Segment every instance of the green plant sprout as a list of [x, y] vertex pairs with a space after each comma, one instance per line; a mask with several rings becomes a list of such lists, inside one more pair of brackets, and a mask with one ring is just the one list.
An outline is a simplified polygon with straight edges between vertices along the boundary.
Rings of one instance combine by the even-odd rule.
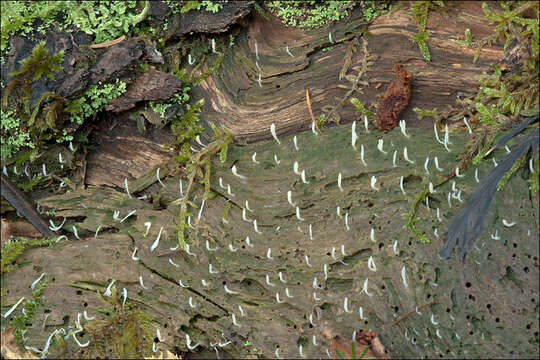
[[182, 13], [186, 13], [192, 10], [199, 10], [202, 8], [206, 11], [210, 12], [215, 13], [219, 12], [222, 8], [224, 3], [229, 2], [226, 0], [217, 1], [201, 0], [175, 1], [170, 0], [163, 1], [167, 4], [172, 11], [173, 14]]
[[15, 117], [13, 111], [9, 110], [6, 111], [0, 110], [0, 130], [1, 142], [0, 146], [1, 152], [1, 158], [4, 159], [10, 158], [19, 151], [23, 147], [35, 148], [35, 144], [31, 141], [30, 136], [26, 131], [22, 130], [21, 124], [19, 118]]
[[[7, 1], [1, 8], [1, 38], [0, 49], [3, 53], [7, 49], [10, 36], [14, 34], [27, 36], [35, 32], [44, 36], [46, 30], [59, 15], [62, 19], [59, 29], [70, 31], [70, 26], [91, 35], [95, 35], [94, 41], [98, 43], [115, 39], [122, 35], [126, 35], [145, 19], [150, 8], [150, 1], [144, 1], [144, 6], [140, 12], [136, 13], [137, 1], [99, 0], [77, 2], [69, 1], [45, 1], [41, 2]], [[33, 27], [36, 21], [41, 22], [37, 27]]]
[[99, 43], [115, 39], [122, 35], [125, 35], [139, 23], [145, 19], [150, 7], [150, 1], [146, 0], [144, 7], [140, 13], [130, 13], [137, 7], [137, 1], [84, 1], [78, 4], [73, 4], [65, 8], [67, 15], [64, 27], [71, 25], [90, 35], [95, 35], [94, 42]]
[[21, 315], [15, 316], [11, 322], [10, 321], [10, 326], [14, 327], [14, 334], [16, 343], [22, 346], [24, 344], [23, 337], [28, 323], [31, 323], [31, 320], [34, 315], [37, 308], [41, 301], [44, 289], [47, 284], [47, 280], [43, 280], [37, 284], [37, 289], [32, 291], [32, 299], [31, 299], [25, 303]]
[[[369, 349], [369, 346], [366, 346], [360, 354], [359, 353], [357, 358], [356, 355], [356, 354], [355, 341], [351, 342], [351, 359], [363, 359], [365, 355]], [[338, 355], [340, 359], [345, 359], [345, 354], [339, 350], [337, 349], [335, 350]]]
[[411, 7], [411, 12], [419, 26], [418, 33], [412, 36], [414, 40], [418, 45], [421, 53], [425, 60], [430, 61], [431, 57], [429, 52], [429, 48], [426, 42], [429, 38], [429, 34], [426, 30], [428, 14], [430, 9], [436, 9], [436, 5], [441, 8], [445, 6], [443, 1], [415, 1]]
[[74, 100], [67, 102], [66, 111], [70, 113], [70, 118], [71, 122], [75, 122], [80, 125], [86, 119], [94, 115], [105, 107], [111, 100], [116, 98], [123, 94], [126, 90], [126, 83], [116, 79], [116, 83], [101, 85], [92, 85], [86, 88], [86, 89], [80, 97]]
[[[150, 107], [155, 113], [159, 115], [163, 118], [164, 117], [168, 107], [170, 106], [170, 104], [164, 103], [157, 103], [153, 101], [150, 101], [149, 103]], [[177, 94], [176, 94], [174, 95], [179, 95]]]
[[[491, 24], [496, 24], [494, 33], [480, 40], [474, 40], [469, 28], [465, 30], [465, 40], [455, 40], [458, 44], [472, 48], [476, 48], [477, 50], [474, 56], [473, 62], [477, 61], [484, 46], [490, 46], [495, 41], [505, 39], [504, 49], [506, 50], [514, 37], [523, 44], [529, 39], [530, 49], [526, 49], [532, 57], [537, 57], [539, 53], [539, 43], [540, 39], [539, 20], [538, 16], [539, 6], [536, 2], [528, 1], [530, 2], [499, 2], [501, 9], [497, 10], [492, 9], [485, 1], [482, 6], [485, 15], [489, 20]], [[536, 15], [536, 17], [524, 17], [521, 15], [531, 13]]]
[[278, 15], [286, 25], [296, 27], [312, 29], [321, 27], [332, 21], [338, 21], [348, 16], [350, 12], [357, 4], [353, 1], [331, 1], [323, 2], [311, 0], [312, 1], [271, 1], [267, 3], [267, 7]]

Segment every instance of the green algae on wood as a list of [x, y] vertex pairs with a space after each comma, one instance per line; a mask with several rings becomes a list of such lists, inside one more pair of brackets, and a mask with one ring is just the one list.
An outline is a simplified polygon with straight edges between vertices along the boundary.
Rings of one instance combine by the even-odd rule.
[[[178, 208], [172, 203], [179, 197], [178, 178], [162, 176], [165, 187], [158, 186], [164, 209], [154, 208], [149, 204], [112, 189], [91, 188], [40, 200], [42, 206], [55, 207], [59, 216], [66, 216], [82, 230], [92, 234], [100, 223], [109, 226], [95, 238], [60, 243], [49, 249], [28, 250], [20, 261], [34, 263], [56, 278], [56, 291], [68, 289], [64, 300], [45, 289], [44, 302], [57, 305], [56, 318], [81, 311], [79, 298], [89, 304], [84, 308], [92, 314], [101, 306], [93, 300], [96, 288], [103, 292], [113, 278], [117, 289], [126, 288], [130, 301], [155, 318], [165, 342], [186, 349], [186, 333], [205, 347], [217, 341], [233, 341], [227, 351], [238, 358], [247, 355], [244, 343], [247, 339], [266, 356], [273, 356], [278, 344], [281, 356], [297, 357], [300, 342], [307, 357], [322, 357], [327, 343], [319, 334], [322, 327], [336, 327], [343, 336], [366, 327], [379, 332], [388, 351], [395, 356], [436, 356], [452, 352], [457, 356], [506, 353], [502, 348], [492, 348], [491, 341], [513, 349], [518, 341], [525, 343], [534, 338], [535, 324], [528, 330], [520, 325], [535, 311], [526, 298], [513, 297], [515, 282], [506, 280], [510, 272], [528, 294], [537, 291], [534, 271], [537, 227], [528, 225], [526, 218], [538, 223], [538, 211], [528, 199], [526, 181], [513, 176], [489, 213], [487, 229], [463, 265], [454, 258], [443, 262], [437, 256], [448, 220], [460, 207], [459, 201], [446, 202], [451, 183], [442, 184], [430, 198], [430, 209], [419, 205], [417, 225], [433, 242], [419, 245], [403, 227], [402, 213], [406, 212], [415, 194], [453, 169], [458, 151], [469, 135], [451, 132], [451, 153], [435, 141], [432, 132], [408, 128], [409, 140], [397, 130], [383, 134], [357, 127], [357, 151], [351, 147], [351, 127], [341, 126], [326, 129], [327, 139], [309, 132], [297, 134], [297, 152], [290, 137], [280, 137], [281, 145], [273, 141], [256, 145], [231, 147], [225, 164], [214, 159], [211, 189], [218, 196], [206, 200], [199, 222], [195, 213], [186, 236], [190, 251], [170, 252], [169, 247], [174, 247]], [[3, 281], [10, 290], [9, 299], [16, 299], [27, 290], [14, 279], [35, 277], [31, 266], [3, 275]], [[456, 186], [463, 191], [463, 200], [475, 185], [474, 168], [469, 169], [463, 178], [456, 178]], [[391, 327], [396, 318], [435, 299], [444, 299]], [[430, 162], [430, 176], [423, 167], [426, 156], [437, 157], [444, 172], [438, 172]], [[124, 214], [133, 209], [138, 212], [123, 223], [111, 220], [114, 209]], [[252, 212], [246, 212], [250, 220], [257, 219], [260, 234], [256, 234], [252, 223], [241, 219], [246, 199]], [[205, 186], [195, 185], [191, 201], [200, 207]], [[44, 343], [46, 335], [31, 327], [28, 333], [34, 344]], [[286, 196], [289, 189], [305, 221], [299, 221]], [[293, 171], [294, 160], [306, 174], [307, 185]], [[403, 160], [403, 146], [407, 146], [413, 165]], [[510, 229], [502, 226], [502, 218], [519, 223]], [[480, 177], [491, 166], [488, 162], [479, 163]], [[377, 149], [378, 137], [384, 140], [385, 155]], [[149, 251], [163, 226], [157, 250]], [[367, 267], [370, 255], [377, 267], [376, 273]], [[522, 345], [522, 354], [534, 354], [534, 348]], [[364, 144], [366, 167], [360, 159], [360, 145]], [[370, 187], [371, 175], [377, 178], [378, 191]], [[403, 195], [398, 185], [401, 175], [406, 179]], [[303, 341], [315, 335], [320, 346]], [[233, 163], [245, 181], [231, 173]], [[346, 296], [351, 313], [345, 312], [343, 303]], [[346, 230], [344, 215], [348, 213], [350, 232]], [[392, 163], [393, 150], [398, 150], [395, 168]], [[229, 208], [227, 223], [222, 220], [224, 209]], [[343, 193], [339, 188], [337, 178], [341, 171]], [[234, 197], [219, 185], [230, 185]], [[503, 335], [509, 330], [515, 334], [511, 340]], [[130, 259], [136, 246], [138, 261]], [[497, 229], [500, 241], [490, 239]], [[64, 262], [45, 261], [60, 256]], [[442, 222], [437, 219], [435, 208], [439, 208]], [[363, 291], [366, 279], [370, 296]], [[147, 220], [152, 224], [145, 237]], [[322, 300], [314, 302], [313, 291]], [[139, 283], [139, 275], [143, 279], [146, 290]], [[322, 317], [318, 319], [314, 308], [318, 308]], [[252, 161], [254, 151], [259, 165]], [[335, 211], [340, 205], [342, 218]], [[431, 323], [431, 313], [438, 324]], [[512, 296], [510, 309], [506, 304]]]

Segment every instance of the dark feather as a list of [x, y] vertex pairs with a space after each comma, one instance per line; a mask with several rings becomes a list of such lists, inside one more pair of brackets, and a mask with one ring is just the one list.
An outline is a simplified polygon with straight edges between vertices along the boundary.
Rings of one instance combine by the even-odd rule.
[[[469, 199], [461, 211], [452, 219], [446, 236], [447, 240], [439, 252], [441, 259], [448, 259], [451, 255], [455, 247], [458, 242], [460, 247], [459, 256], [463, 260], [468, 250], [482, 231], [488, 212], [496, 192], [498, 183], [505, 173], [509, 171], [517, 160], [528, 151], [532, 147], [533, 151], [537, 151], [539, 144], [539, 134], [537, 130], [532, 130], [534, 131], [525, 136], [522, 142], [518, 145], [494, 168], [489, 171], [476, 187]], [[526, 125], [513, 131], [513, 135], [524, 129]], [[505, 142], [511, 138], [509, 137]]]

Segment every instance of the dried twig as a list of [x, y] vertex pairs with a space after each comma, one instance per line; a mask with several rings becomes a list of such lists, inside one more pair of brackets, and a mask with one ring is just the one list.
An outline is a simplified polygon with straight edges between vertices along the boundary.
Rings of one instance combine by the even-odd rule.
[[306, 88], [306, 99], [308, 108], [310, 115], [315, 127], [321, 135], [326, 136], [324, 137], [328, 136], [323, 133], [322, 132], [318, 126], [313, 114], [311, 106], [311, 105], [308, 88], [307, 90]]
[[122, 36], [114, 40], [98, 44], [93, 44], [89, 46], [89, 47], [93, 49], [109, 47], [117, 44], [125, 40], [125, 36], [123, 34]]
[[432, 301], [417, 308], [406, 314], [391, 324], [390, 326], [393, 326], [404, 320], [417, 312], [425, 308], [434, 304], [442, 301], [446, 299], [446, 297], [442, 297], [444, 298], [437, 299]]

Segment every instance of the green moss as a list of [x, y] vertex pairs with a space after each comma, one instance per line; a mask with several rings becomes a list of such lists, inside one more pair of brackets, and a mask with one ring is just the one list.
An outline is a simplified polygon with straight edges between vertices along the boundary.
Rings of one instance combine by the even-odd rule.
[[514, 74], [503, 74], [498, 65], [493, 65], [493, 74], [488, 74], [484, 73], [479, 79], [481, 84], [480, 89], [475, 98], [475, 108], [478, 112], [480, 122], [485, 125], [498, 127], [502, 124], [508, 121], [509, 116], [527, 116], [530, 110], [538, 109], [539, 83], [537, 69], [535, 73], [524, 68], [520, 75]]
[[425, 109], [421, 109], [416, 107], [412, 109], [417, 115], [417, 116], [420, 120], [424, 118], [425, 117], [432, 117], [437, 122], [439, 122], [440, 118], [440, 116], [437, 108], [431, 109], [432, 110]]
[[12, 270], [11, 265], [16, 259], [19, 255], [23, 253], [25, 249], [38, 247], [42, 247], [47, 246], [53, 244], [56, 240], [56, 238], [41, 238], [37, 239], [29, 238], [19, 238], [15, 240], [13, 239], [5, 243], [2, 249], [2, 255], [0, 265], [0, 274], [7, 272]]
[[419, 30], [417, 34], [413, 35], [413, 39], [418, 45], [422, 55], [426, 61], [430, 61], [431, 59], [427, 42], [429, 34], [426, 30], [428, 14], [430, 9], [436, 9], [436, 5], [439, 7], [443, 7], [445, 6], [443, 1], [415, 1], [411, 7], [411, 12], [419, 26]]
[[[20, 69], [9, 74], [13, 77], [5, 90], [2, 103], [2, 125], [1, 129], [2, 143], [2, 158], [14, 157], [20, 149], [26, 147], [37, 148], [43, 138], [52, 135], [45, 130], [55, 130], [55, 120], [64, 103], [64, 99], [52, 92], [44, 92], [32, 110], [30, 102], [32, 83], [40, 79], [44, 76], [50, 80], [54, 80], [54, 73], [60, 70], [64, 55], [63, 50], [51, 56], [45, 47], [45, 42], [41, 42], [32, 50], [32, 55], [21, 61]], [[46, 106], [41, 117], [36, 118], [43, 102], [52, 98], [54, 101]], [[5, 110], [9, 106], [11, 110]]]
[[31, 322], [32, 317], [33, 317], [38, 306], [41, 302], [41, 298], [43, 294], [44, 289], [47, 284], [47, 280], [43, 280], [37, 284], [37, 289], [32, 292], [33, 298], [25, 302], [21, 315], [14, 317], [12, 321], [10, 322], [10, 326], [14, 327], [14, 333], [15, 339], [18, 344], [22, 346], [24, 344], [23, 337], [26, 330], [26, 325]]
[[15, 77], [27, 74], [32, 76], [32, 81], [38, 80], [44, 75], [50, 80], [54, 80], [53, 73], [61, 70], [61, 65], [63, 60], [64, 54], [63, 50], [52, 56], [48, 52], [45, 47], [45, 42], [41, 42], [32, 50], [32, 56], [23, 60], [21, 63], [21, 68], [17, 71], [10, 73], [10, 75]]
[[203, 127], [198, 124], [199, 120], [198, 116], [204, 104], [204, 99], [201, 99], [193, 105], [187, 105], [187, 111], [179, 117], [174, 118], [171, 122], [171, 130], [176, 139], [171, 145], [175, 145], [182, 151], [177, 159], [182, 163], [185, 163], [191, 156], [191, 151], [189, 148], [189, 140], [192, 140], [203, 131]]
[[[468, 120], [472, 124], [482, 125], [487, 133], [483, 142], [477, 146], [477, 152], [471, 154], [473, 164], [477, 165], [484, 159], [484, 155], [492, 145], [496, 134], [507, 130], [515, 123], [515, 119], [526, 116], [533, 116], [539, 113], [539, 92], [540, 82], [538, 76], [538, 37], [539, 11], [540, 5], [536, 2], [501, 2], [482, 5], [484, 13], [491, 23], [496, 25], [494, 33], [480, 40], [476, 40], [468, 28], [465, 32], [465, 40], [457, 40], [462, 45], [478, 49], [472, 62], [477, 61], [483, 47], [500, 40], [505, 40], [504, 49], [505, 57], [513, 58], [515, 54], [519, 54], [519, 61], [509, 63], [502, 61], [498, 64], [493, 64], [491, 71], [483, 73], [479, 78], [480, 85], [479, 90], [473, 97], [458, 101], [466, 111], [474, 115]], [[504, 177], [498, 185], [501, 190], [507, 179], [521, 167], [526, 164], [521, 158]], [[499, 66], [505, 66], [504, 71]]]
[[70, 120], [79, 124], [83, 124], [84, 120], [93, 116], [98, 112], [102, 110], [105, 106], [109, 104], [111, 100], [120, 96], [126, 91], [126, 83], [121, 81], [116, 80], [116, 83], [101, 85], [92, 85], [86, 88], [86, 89], [80, 97], [74, 100], [67, 102], [66, 111], [70, 113]]
[[153, 334], [152, 325], [153, 317], [136, 308], [128, 301], [123, 305], [117, 294], [116, 286], [112, 286], [112, 296], [105, 298], [97, 291], [97, 295], [106, 307], [97, 311], [109, 315], [104, 320], [94, 320], [88, 321], [83, 327], [92, 340], [90, 347], [94, 352], [94, 357], [108, 357], [112, 356], [120, 358], [147, 358], [152, 352]]
[[370, 119], [373, 119], [375, 116], [373, 112], [367, 109], [366, 110], [365, 104], [360, 102], [357, 98], [352, 98], [351, 97], [350, 102], [355, 108], [358, 113], [362, 115], [366, 116]]
[[521, 168], [526, 162], [528, 156], [524, 155], [517, 160], [509, 171], [505, 173], [499, 182], [497, 186], [497, 191], [499, 191], [503, 190], [506, 184], [512, 175], [516, 173], [520, 167]]
[[415, 224], [420, 221], [421, 218], [415, 217], [416, 210], [419, 203], [427, 197], [429, 193], [428, 189], [418, 193], [416, 197], [413, 201], [411, 205], [409, 213], [402, 214], [402, 217], [408, 222], [402, 227], [408, 230], [422, 243], [428, 243], [431, 241], [427, 237], [421, 230], [417, 228]]
[[11, 158], [15, 154], [22, 148], [25, 147], [34, 148], [35, 144], [30, 140], [30, 136], [28, 132], [24, 131], [20, 119], [14, 116], [14, 112], [10, 110], [6, 111], [0, 110], [0, 115], [1, 157], [3, 159]]
[[357, 5], [355, 1], [328, 1], [324, 2], [311, 0], [312, 1], [271, 1], [267, 3], [268, 8], [276, 14], [288, 26], [312, 29], [321, 27], [332, 21], [338, 21], [348, 16], [350, 11]]
[[39, 80], [42, 76], [46, 76], [49, 80], [54, 80], [54, 76], [53, 73], [61, 70], [61, 64], [63, 60], [64, 52], [61, 51], [54, 55], [50, 55], [45, 46], [45, 42], [40, 42], [33, 50], [31, 56], [22, 60], [20, 69], [10, 74], [13, 78], [8, 85], [4, 94], [2, 106], [7, 107], [10, 94], [16, 87], [19, 87], [22, 93], [21, 95], [25, 97], [25, 102], [26, 114], [28, 117], [30, 113], [28, 100], [30, 96], [30, 89], [31, 83]]

